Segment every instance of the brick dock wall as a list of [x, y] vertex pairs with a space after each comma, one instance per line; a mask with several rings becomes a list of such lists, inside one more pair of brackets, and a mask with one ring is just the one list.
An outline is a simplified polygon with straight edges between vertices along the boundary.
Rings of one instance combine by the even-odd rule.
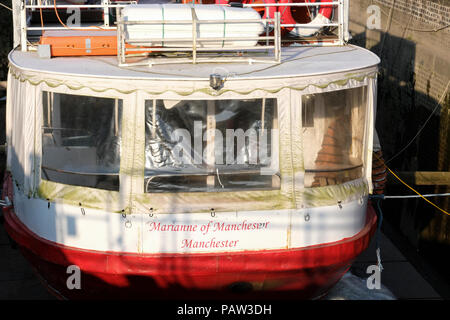
[[[381, 58], [376, 126], [381, 142], [385, 159], [390, 160], [411, 141], [434, 110], [434, 114], [424, 129], [406, 149], [391, 161], [386, 164], [393, 169], [400, 171], [450, 171], [450, 135], [449, 131], [450, 115], [450, 87], [444, 96], [450, 77], [450, 1], [400, 0], [350, 0], [350, 30], [353, 37], [351, 42], [371, 50]], [[388, 216], [389, 221], [397, 226], [416, 248], [431, 251], [430, 243], [450, 246], [450, 219], [420, 199], [384, 201], [386, 213], [395, 213]], [[367, 20], [371, 13], [367, 13], [367, 8], [372, 5], [379, 6], [381, 14], [381, 25], [379, 30], [367, 28]], [[388, 187], [387, 194], [412, 194], [405, 186]], [[419, 191], [428, 193], [441, 192], [450, 192], [448, 187], [441, 188], [431, 187], [416, 187]], [[446, 210], [450, 209], [449, 198], [431, 198], [435, 203]], [[389, 179], [395, 179], [390, 174]]]

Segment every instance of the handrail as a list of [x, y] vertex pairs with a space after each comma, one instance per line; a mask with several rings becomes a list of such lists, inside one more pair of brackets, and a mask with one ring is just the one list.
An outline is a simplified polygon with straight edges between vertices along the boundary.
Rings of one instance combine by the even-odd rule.
[[258, 3], [246, 4], [242, 4], [243, 7], [271, 7], [275, 6], [282, 7], [290, 6], [307, 7], [313, 6], [332, 5], [338, 5], [342, 2], [340, 1], [333, 1], [329, 2], [325, 2], [303, 3]]
[[81, 5], [67, 4], [60, 4], [55, 6], [53, 5], [26, 5], [25, 7], [29, 9], [46, 9], [63, 8], [112, 8], [124, 7], [130, 4], [112, 4], [108, 5], [94, 4]]
[[[28, 31], [62, 30], [66, 29], [66, 26], [54, 27], [43, 27], [39, 26], [33, 27], [28, 27], [27, 12], [28, 10], [43, 9], [54, 9], [54, 10], [63, 8], [67, 9], [71, 8], [82, 9], [96, 8], [104, 10], [102, 25], [91, 27], [93, 26], [70, 27], [70, 29], [77, 30], [83, 29], [96, 30], [100, 29], [107, 30], [116, 30], [116, 27], [110, 27], [109, 22], [109, 9], [114, 9], [126, 7], [128, 5], [137, 3], [136, 0], [131, 0], [123, 1], [123, 3], [115, 4], [110, 3], [110, 0], [102, 0], [102, 4], [28, 4], [29, 0], [11, 0], [14, 2], [21, 2], [17, 5], [13, 5], [13, 14], [17, 19], [19, 21], [21, 50], [25, 52], [28, 51]], [[19, 10], [18, 13], [15, 11]]]
[[[151, 66], [155, 64], [174, 63], [192, 63], [194, 64], [202, 62], [238, 62], [246, 61], [249, 63], [280, 63], [281, 59], [280, 22], [280, 13], [276, 12], [274, 18], [219, 20], [198, 20], [192, 5], [192, 20], [168, 20], [146, 21], [124, 21], [121, 10], [117, 9], [117, 18], [118, 62], [119, 66], [135, 66], [142, 65]], [[216, 47], [212, 46], [207, 48], [199, 47], [199, 43], [215, 41], [231, 41], [229, 37], [200, 38], [196, 35], [199, 23], [214, 24], [228, 23], [272, 23], [274, 26], [274, 35], [246, 37], [233, 37], [236, 41], [261, 40], [265, 40], [267, 45], [262, 45], [250, 47], [242, 46], [229, 48], [221, 46]], [[125, 33], [124, 26], [135, 25], [172, 24], [188, 24], [192, 24], [192, 41], [188, 38], [181, 39], [165, 38], [133, 39], [127, 39]], [[126, 53], [131, 53], [134, 58], [139, 51], [145, 56], [149, 56], [149, 51], [154, 52], [192, 52], [192, 58], [164, 58], [160, 57], [136, 62], [129, 62], [126, 60], [132, 56]], [[238, 57], [229, 57], [225, 59], [220, 56], [198, 57], [197, 52], [231, 52], [239, 53]], [[263, 59], [259, 56], [248, 54], [249, 52], [256, 53], [266, 52], [267, 57], [273, 52], [273, 59]], [[180, 41], [186, 44], [190, 42], [192, 46], [175, 47], [171, 47], [167, 44]], [[143, 47], [134, 48], [127, 48], [127, 44], [130, 45], [138, 44]], [[166, 45], [163, 47], [157, 47], [151, 44], [160, 42]], [[248, 51], [246, 56], [242, 56], [243, 51]], [[273, 40], [273, 46], [268, 42]]]
[[[101, 0], [101, 4], [40, 4], [32, 0], [13, 0], [13, 12], [15, 21], [15, 25], [19, 32], [14, 36], [21, 39], [15, 39], [15, 43], [21, 43], [21, 51], [28, 51], [28, 31], [65, 30], [66, 26], [32, 26], [28, 25], [28, 13], [30, 10], [45, 9], [49, 10], [77, 8], [82, 9], [96, 8], [104, 10], [103, 19], [98, 26], [71, 26], [70, 29], [77, 30], [98, 30], [99, 28], [103, 30], [115, 30], [119, 33], [119, 26], [110, 25], [110, 10], [114, 9], [118, 11], [128, 5], [138, 3], [134, 0], [117, 3], [117, 2], [112, 3], [111, 0]], [[337, 21], [312, 25], [305, 23], [279, 23], [279, 28], [292, 28], [299, 27], [303, 28], [326, 27], [338, 27], [337, 37], [333, 39], [322, 39], [318, 38], [313, 41], [307, 38], [301, 40], [301, 45], [343, 45], [349, 39], [348, 26], [348, 22], [349, 0], [332, 0], [325, 2], [291, 3], [265, 3], [239, 4], [245, 8], [263, 7], [267, 8], [274, 7], [317, 7], [325, 5], [329, 5], [334, 6], [337, 14]], [[158, 20], [153, 22], [142, 22], [142, 24], [153, 23], [158, 23]], [[206, 20], [201, 23], [215, 23], [212, 21]], [[235, 23], [235, 20], [231, 21], [226, 20], [225, 23]], [[165, 24], [170, 24], [170, 21], [164, 21]], [[221, 4], [225, 6], [230, 6], [230, 4]], [[281, 43], [281, 39], [274, 42]], [[281, 38], [281, 33], [276, 36]], [[175, 23], [184, 23], [178, 21]], [[128, 25], [128, 22], [122, 22]]]

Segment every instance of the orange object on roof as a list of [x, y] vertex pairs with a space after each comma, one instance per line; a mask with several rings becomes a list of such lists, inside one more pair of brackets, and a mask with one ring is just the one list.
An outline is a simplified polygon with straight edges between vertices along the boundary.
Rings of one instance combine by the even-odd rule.
[[40, 40], [40, 44], [50, 44], [51, 56], [82, 56], [105, 55], [117, 55], [117, 37], [115, 31], [102, 31], [104, 30], [94, 31], [58, 30], [60, 31], [45, 31]]
[[[52, 57], [65, 56], [106, 56], [117, 55], [117, 36], [115, 30], [96, 30], [92, 31], [80, 30], [57, 30], [55, 31], [45, 31], [43, 35], [40, 39], [40, 44], [46, 44], [50, 45], [51, 55]], [[127, 48], [134, 48], [136, 46], [126, 45]]]

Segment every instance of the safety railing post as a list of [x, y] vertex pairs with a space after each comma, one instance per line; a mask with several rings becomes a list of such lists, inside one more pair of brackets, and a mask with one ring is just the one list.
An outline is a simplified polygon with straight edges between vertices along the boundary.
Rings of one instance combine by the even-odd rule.
[[196, 48], [197, 46], [197, 18], [194, 6], [191, 7], [192, 19], [192, 39], [193, 45], [192, 50], [193, 64], [196, 64], [197, 52]]
[[116, 8], [117, 30], [117, 54], [118, 64], [120, 65], [124, 63], [125, 63], [125, 59], [123, 47], [124, 47], [123, 32], [122, 14], [120, 8]]
[[109, 1], [111, 0], [102, 0], [102, 5], [106, 6], [103, 9], [104, 12], [103, 17], [104, 23], [104, 27], [109, 27], [110, 23], [109, 8]]
[[21, 2], [20, 11], [20, 17], [21, 37], [21, 51], [26, 52], [27, 50], [27, 30], [26, 11], [26, 0], [22, 0]]
[[349, 27], [349, 0], [344, 0], [344, 10], [343, 8], [344, 14], [344, 18], [343, 16], [344, 22], [344, 31], [343, 29], [344, 42], [348, 42], [350, 40]]
[[281, 36], [280, 17], [280, 12], [275, 12], [274, 19], [275, 17], [274, 26], [274, 41], [275, 61], [280, 64], [281, 58]]
[[343, 45], [344, 43], [344, 9], [343, 0], [339, 0], [338, 11], [338, 22], [339, 26], [338, 27], [338, 31], [339, 45]]

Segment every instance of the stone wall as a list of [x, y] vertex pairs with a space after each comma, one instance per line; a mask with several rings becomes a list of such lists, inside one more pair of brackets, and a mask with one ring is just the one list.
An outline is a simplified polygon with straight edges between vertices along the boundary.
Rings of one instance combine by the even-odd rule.
[[[417, 93], [414, 103], [432, 110], [441, 97], [450, 78], [450, 57], [448, 53], [450, 49], [450, 7], [429, 1], [413, 0], [351, 0], [350, 5], [350, 30], [354, 38], [353, 42], [371, 50], [380, 56], [383, 74], [393, 81], [398, 81], [398, 86], [404, 91], [409, 88]], [[368, 17], [367, 8], [373, 4], [378, 5], [381, 10], [381, 30], [370, 30], [365, 26]], [[393, 2], [394, 8], [390, 22], [388, 18]]]
[[[373, 3], [376, 4], [394, 8], [397, 12], [406, 14], [416, 20], [437, 28], [450, 24], [450, 10], [449, 1], [435, 1], [413, 0], [374, 0]], [[450, 32], [450, 28], [446, 28], [444, 32]]]
[[[353, 37], [352, 42], [368, 49], [377, 54], [381, 59], [378, 87], [378, 106], [376, 124], [387, 165], [395, 171], [450, 171], [450, 90], [449, 86], [450, 74], [450, 1], [400, 0], [350, 0], [350, 30]], [[440, 258], [444, 249], [448, 251], [450, 244], [450, 217], [440, 212], [422, 199], [389, 200], [383, 201], [383, 209], [386, 220], [400, 231], [403, 236], [407, 237], [412, 245], [437, 268], [442, 268], [442, 275], [450, 282], [450, 277], [447, 271], [450, 264], [443, 264]], [[366, 11], [371, 4], [379, 6], [381, 14], [381, 25], [379, 30], [370, 30], [367, 26], [367, 20], [370, 14]], [[450, 192], [450, 187], [422, 186], [414, 186], [420, 193], [437, 193]], [[395, 186], [391, 185], [386, 189], [386, 194], [404, 195], [414, 193], [403, 185]], [[429, 199], [445, 210], [450, 210], [450, 202], [448, 197]], [[387, 180], [395, 179], [391, 174]]]

